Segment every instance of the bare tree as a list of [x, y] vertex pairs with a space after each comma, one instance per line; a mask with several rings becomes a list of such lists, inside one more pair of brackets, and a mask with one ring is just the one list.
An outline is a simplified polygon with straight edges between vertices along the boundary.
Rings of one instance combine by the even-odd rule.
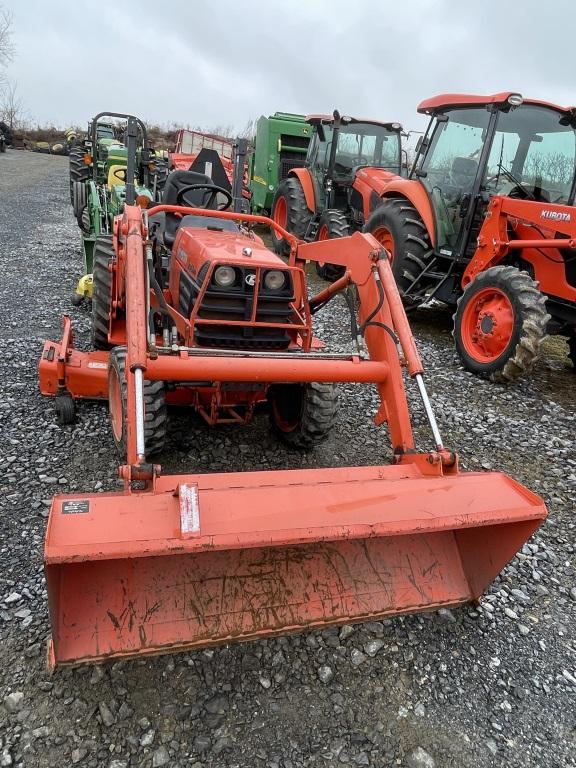
[[12, 29], [12, 14], [0, 6], [0, 87], [6, 84], [6, 78], [4, 69], [12, 61], [14, 54], [14, 48], [11, 37]]
[[256, 133], [256, 120], [250, 117], [245, 125], [238, 134], [239, 138], [244, 138], [252, 141], [255, 139]]
[[0, 97], [0, 117], [2, 121], [8, 125], [11, 131], [22, 127], [25, 117], [23, 103], [17, 92], [17, 86], [15, 82], [7, 81]]

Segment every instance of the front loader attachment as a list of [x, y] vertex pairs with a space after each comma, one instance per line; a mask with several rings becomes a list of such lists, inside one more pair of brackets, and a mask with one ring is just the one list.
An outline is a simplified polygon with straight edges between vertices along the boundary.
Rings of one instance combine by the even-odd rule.
[[52, 626], [51, 664], [61, 665], [195, 648], [466, 603], [478, 597], [545, 518], [543, 501], [502, 473], [472, 473], [443, 476], [423, 474], [416, 464], [392, 466], [158, 477], [154, 494], [116, 493], [56, 497], [52, 505], [46, 541], [45, 558]]
[[[167, 296], [148, 286], [153, 255], [148, 237], [146, 213], [127, 204], [116, 231], [124, 292], [115, 303], [125, 324], [126, 363], [123, 384], [115, 387], [105, 352], [81, 353], [73, 349], [70, 322], [65, 320], [63, 341], [45, 343], [40, 366], [41, 391], [62, 398], [105, 398], [113, 391], [113, 423], [126, 431], [125, 461], [118, 470], [125, 489], [118, 493], [56, 496], [52, 504], [45, 543], [45, 566], [52, 627], [51, 664], [62, 665], [195, 648], [462, 604], [477, 599], [546, 517], [544, 501], [501, 473], [460, 473], [457, 455], [445, 447], [424, 384], [423, 370], [386, 253], [371, 235], [362, 234], [302, 245], [274, 222], [268, 222], [292, 245], [287, 269], [299, 270], [307, 259], [344, 266], [345, 275], [310, 300], [303, 290], [292, 318], [303, 346], [290, 352], [214, 349], [196, 345], [192, 322], [167, 303]], [[235, 387], [240, 383], [273, 384], [353, 381], [375, 384], [381, 402], [373, 420], [388, 427], [393, 463], [388, 466], [169, 476], [147, 460], [145, 382], [164, 381], [169, 394], [210, 381]], [[355, 352], [349, 356], [316, 354], [311, 345], [311, 317], [337, 292], [354, 284], [359, 302], [357, 314], [350, 303]], [[420, 453], [416, 448], [404, 385], [402, 365], [418, 389], [434, 442], [434, 450]], [[264, 217], [175, 206], [160, 206], [147, 212], [207, 215], [265, 223]], [[160, 310], [174, 321], [171, 333], [151, 338], [149, 321]], [[229, 316], [202, 322], [231, 324]], [[255, 324], [258, 305], [255, 298], [251, 311]]]

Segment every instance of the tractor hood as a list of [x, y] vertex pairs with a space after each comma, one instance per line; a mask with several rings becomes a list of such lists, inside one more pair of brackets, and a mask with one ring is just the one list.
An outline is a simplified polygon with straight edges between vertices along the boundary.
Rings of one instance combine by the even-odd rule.
[[359, 169], [356, 174], [356, 179], [367, 185], [372, 189], [380, 196], [387, 184], [389, 184], [392, 180], [401, 178], [398, 174], [381, 168], [365, 166]]
[[266, 248], [260, 238], [252, 239], [243, 234], [229, 231], [214, 231], [209, 229], [197, 227], [188, 227], [185, 220], [179, 231], [173, 250], [178, 260], [182, 263], [197, 266], [211, 260], [241, 264], [248, 266], [252, 263], [273, 268], [280, 266], [285, 267], [285, 262]]

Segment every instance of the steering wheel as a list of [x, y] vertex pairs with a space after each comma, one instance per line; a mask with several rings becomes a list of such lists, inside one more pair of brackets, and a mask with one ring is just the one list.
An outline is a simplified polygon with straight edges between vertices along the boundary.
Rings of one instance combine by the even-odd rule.
[[[232, 203], [233, 198], [229, 191], [221, 187], [212, 184], [202, 183], [183, 186], [178, 192], [176, 198], [176, 205], [188, 204], [192, 207], [201, 207], [206, 209], [210, 209], [216, 199], [218, 194], [222, 194], [226, 197], [226, 201], [218, 206], [215, 210], [223, 211], [228, 209]], [[199, 206], [195, 203], [191, 203], [185, 200], [185, 194], [188, 192], [202, 189], [210, 193], [210, 195], [207, 202], [203, 205]]]
[[124, 183], [126, 182], [127, 174], [127, 169], [125, 168], [118, 168], [113, 171], [113, 176], [119, 180]]

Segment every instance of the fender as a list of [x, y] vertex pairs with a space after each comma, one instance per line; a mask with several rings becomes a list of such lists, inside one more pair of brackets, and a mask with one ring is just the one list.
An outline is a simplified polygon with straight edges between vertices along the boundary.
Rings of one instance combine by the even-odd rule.
[[416, 180], [404, 179], [398, 177], [385, 185], [380, 194], [383, 199], [398, 197], [404, 197], [409, 200], [419, 213], [426, 227], [432, 246], [436, 248], [436, 242], [435, 219], [433, 211], [427, 191], [420, 182]]
[[308, 208], [312, 213], [316, 213], [316, 202], [313, 184], [310, 172], [307, 168], [297, 168], [290, 170], [288, 177], [297, 177], [300, 182], [303, 189], [306, 203]]

